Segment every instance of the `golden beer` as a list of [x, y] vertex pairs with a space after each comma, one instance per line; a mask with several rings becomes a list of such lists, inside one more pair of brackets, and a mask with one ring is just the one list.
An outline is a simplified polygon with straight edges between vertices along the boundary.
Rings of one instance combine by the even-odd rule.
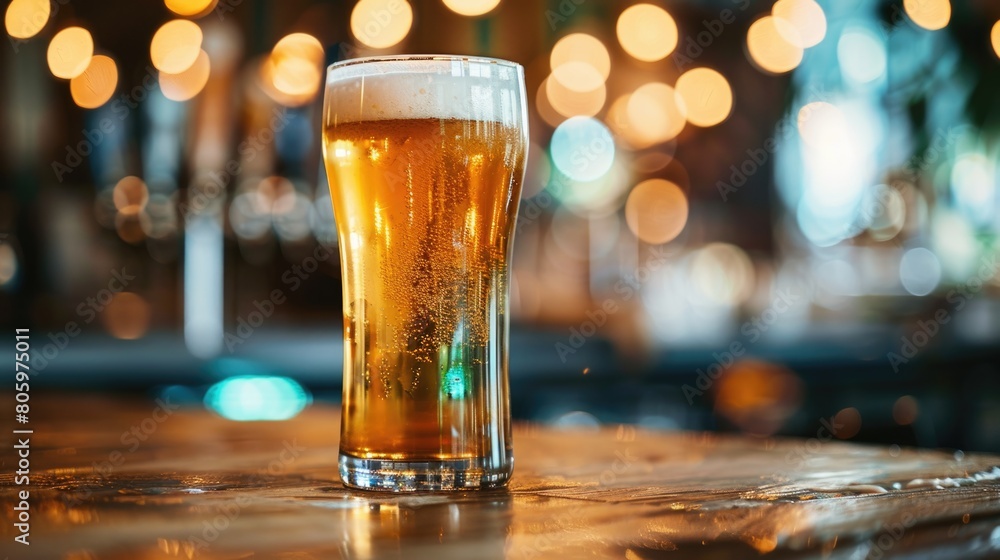
[[521, 68], [504, 62], [511, 83], [493, 86], [492, 77], [461, 75], [464, 68], [478, 74], [499, 64], [472, 59], [452, 68], [452, 61], [416, 65], [425, 71], [444, 66], [445, 75], [405, 72], [336, 81], [336, 64], [331, 70], [324, 116], [324, 154], [340, 242], [343, 284], [345, 344], [343, 407], [340, 450], [342, 479], [349, 485], [365, 488], [404, 490], [494, 487], [505, 484], [512, 466], [507, 369], [508, 270], [512, 235], [519, 201], [527, 141], [523, 118], [498, 106], [514, 97], [496, 95], [499, 112], [470, 96], [476, 86], [520, 95]]

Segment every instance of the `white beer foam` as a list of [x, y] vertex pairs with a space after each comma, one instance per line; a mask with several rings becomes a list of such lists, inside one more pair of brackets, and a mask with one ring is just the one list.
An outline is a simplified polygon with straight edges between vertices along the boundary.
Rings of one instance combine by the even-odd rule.
[[325, 112], [331, 117], [326, 121], [344, 123], [368, 120], [413, 119], [427, 118], [494, 121], [516, 124], [515, 116], [520, 102], [518, 83], [519, 67], [509, 63], [457, 58], [453, 59], [389, 60], [371, 64], [351, 64], [332, 68], [327, 75], [328, 96]]

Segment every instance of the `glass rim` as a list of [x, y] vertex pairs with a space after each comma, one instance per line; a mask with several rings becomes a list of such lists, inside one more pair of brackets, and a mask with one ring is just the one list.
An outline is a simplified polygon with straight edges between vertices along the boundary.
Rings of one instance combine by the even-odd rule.
[[360, 65], [393, 62], [453, 62], [460, 61], [490, 64], [512, 68], [524, 68], [519, 63], [503, 59], [470, 55], [422, 54], [400, 54], [398, 55], [380, 55], [341, 60], [327, 66], [328, 74], [339, 69]]

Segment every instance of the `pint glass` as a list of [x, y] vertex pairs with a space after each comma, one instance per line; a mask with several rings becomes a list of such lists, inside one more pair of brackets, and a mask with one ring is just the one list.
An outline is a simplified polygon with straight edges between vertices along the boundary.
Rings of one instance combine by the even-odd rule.
[[528, 142], [523, 68], [515, 63], [483, 58], [428, 55], [366, 58], [335, 63], [328, 69], [323, 116], [323, 150], [337, 225], [342, 267], [345, 343], [339, 470], [344, 484], [357, 488], [399, 491], [494, 488], [504, 486], [513, 470], [508, 389], [508, 314], [509, 262]]

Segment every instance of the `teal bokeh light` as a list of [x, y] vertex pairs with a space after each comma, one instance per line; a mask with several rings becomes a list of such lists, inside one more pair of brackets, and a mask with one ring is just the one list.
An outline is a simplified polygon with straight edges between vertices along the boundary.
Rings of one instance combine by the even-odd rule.
[[278, 376], [240, 375], [228, 378], [215, 384], [207, 391], [204, 400], [206, 406], [224, 418], [237, 421], [276, 421], [289, 419], [300, 413], [311, 401], [311, 395], [298, 383], [290, 378]]
[[551, 157], [554, 164], [561, 173], [572, 180], [584, 182], [595, 181], [608, 173], [614, 161], [615, 153], [615, 145], [612, 135], [606, 126], [595, 118], [579, 116], [570, 118], [559, 125], [553, 133], [550, 146]]

